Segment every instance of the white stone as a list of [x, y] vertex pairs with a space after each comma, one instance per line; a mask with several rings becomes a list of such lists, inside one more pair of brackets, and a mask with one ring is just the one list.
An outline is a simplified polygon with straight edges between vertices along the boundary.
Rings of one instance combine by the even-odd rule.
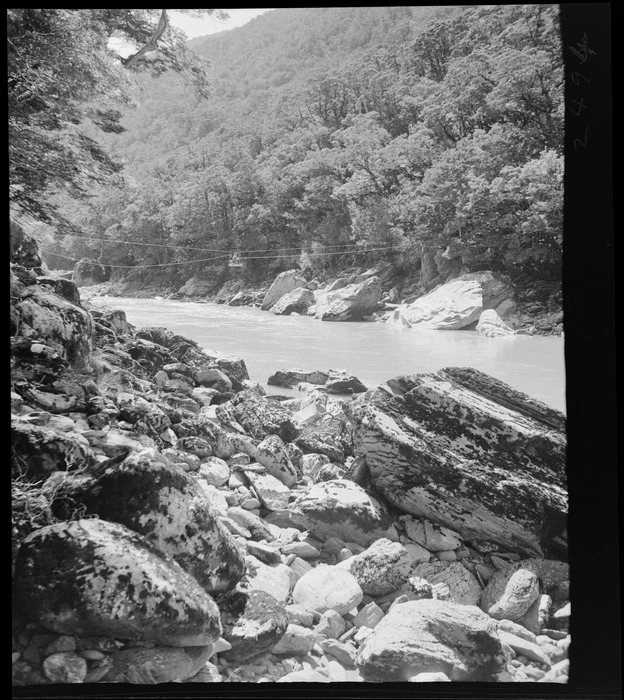
[[201, 463], [198, 471], [197, 476], [203, 479], [209, 484], [215, 486], [221, 486], [230, 480], [230, 469], [228, 465], [224, 460], [217, 457], [206, 457]]
[[293, 590], [293, 602], [300, 605], [308, 610], [323, 612], [331, 609], [343, 615], [359, 605], [363, 597], [363, 592], [354, 576], [348, 572], [333, 566], [319, 564], [317, 567], [311, 569], [298, 580]]

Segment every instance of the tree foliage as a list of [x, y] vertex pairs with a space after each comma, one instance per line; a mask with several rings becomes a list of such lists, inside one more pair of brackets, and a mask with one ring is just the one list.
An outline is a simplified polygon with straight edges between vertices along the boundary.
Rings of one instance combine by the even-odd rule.
[[[129, 104], [130, 84], [128, 69], [136, 72], [147, 69], [158, 75], [170, 69], [190, 77], [203, 95], [206, 90], [206, 74], [201, 60], [189, 52], [183, 35], [170, 27], [166, 10], [82, 9], [55, 9], [11, 8], [7, 13], [10, 198], [17, 210], [49, 223], [58, 216], [49, 196], [64, 189], [73, 197], [83, 197], [91, 191], [93, 183], [109, 183], [117, 181], [121, 165], [105, 149], [89, 129], [84, 128], [86, 122], [105, 132], [121, 133], [121, 106]], [[130, 55], [123, 58], [109, 49], [110, 37], [117, 37], [132, 49]]]
[[[563, 167], [563, 67], [556, 5], [491, 5], [455, 7], [380, 7], [279, 9], [261, 16], [239, 29], [190, 41], [189, 48], [211, 62], [212, 95], [208, 101], [195, 101], [166, 73], [158, 77], [142, 75], [137, 109], [122, 109], [124, 133], [109, 132], [98, 137], [99, 148], [123, 162], [132, 180], [123, 197], [101, 187], [84, 222], [85, 231], [101, 231], [106, 262], [153, 260], [189, 263], [189, 275], [211, 256], [240, 252], [250, 273], [267, 274], [296, 265], [301, 256], [320, 265], [389, 260], [411, 265], [422, 256], [454, 245], [466, 270], [491, 269], [552, 279], [558, 276], [561, 262]], [[113, 27], [129, 31], [141, 11], [100, 10], [99, 19], [108, 35]], [[148, 62], [154, 74], [162, 73], [167, 51]], [[150, 31], [139, 36], [141, 47], [152, 37], [158, 16], [153, 13]], [[64, 249], [71, 255], [73, 248], [68, 238]], [[115, 14], [115, 26], [106, 13]]]

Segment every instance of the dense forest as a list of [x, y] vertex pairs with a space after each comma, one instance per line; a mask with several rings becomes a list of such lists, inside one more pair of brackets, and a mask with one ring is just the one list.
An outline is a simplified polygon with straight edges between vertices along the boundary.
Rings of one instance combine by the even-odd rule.
[[188, 42], [189, 53], [208, 66], [209, 90], [197, 91], [166, 65], [151, 73], [134, 74], [124, 93], [135, 103], [115, 106], [114, 128], [82, 127], [85, 135], [111, 164], [111, 178], [91, 181], [79, 198], [59, 189], [50, 198], [60, 219], [45, 235], [45, 259], [51, 267], [66, 268], [85, 256], [109, 265], [119, 276], [168, 281], [175, 288], [197, 273], [225, 280], [232, 254], [240, 256], [243, 275], [256, 280], [296, 266], [316, 270], [389, 261], [425, 278], [436, 277], [429, 269], [441, 255], [466, 272], [487, 269], [506, 273], [516, 280], [560, 280], [561, 271], [563, 190], [563, 70], [557, 5], [466, 6], [276, 9], [242, 27]]

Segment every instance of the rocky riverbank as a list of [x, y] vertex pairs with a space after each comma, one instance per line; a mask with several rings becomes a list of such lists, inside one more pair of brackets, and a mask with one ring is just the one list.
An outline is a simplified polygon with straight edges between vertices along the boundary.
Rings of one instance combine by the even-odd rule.
[[[92, 265], [74, 271], [74, 278], [82, 290], [84, 299], [100, 296], [158, 297], [241, 306], [255, 306], [276, 314], [298, 314], [309, 315], [324, 321], [347, 320], [398, 323], [403, 326], [422, 325], [435, 329], [470, 328], [489, 336], [511, 335], [515, 333], [531, 335], [563, 335], [562, 294], [557, 285], [525, 281], [521, 284], [513, 284], [507, 276], [487, 272], [454, 274], [425, 290], [394, 266], [387, 263], [374, 268], [345, 271], [333, 277], [317, 276], [294, 269], [279, 274], [273, 282], [252, 284], [242, 276], [235, 276], [220, 284], [194, 277], [178, 289], [165, 285], [144, 285], [133, 281], [101, 282], [101, 275], [91, 271]], [[485, 310], [489, 312], [480, 324], [480, 316]]]
[[[14, 253], [11, 268], [11, 444], [12, 450], [13, 684], [213, 682], [567, 682], [570, 608], [566, 526], [565, 419], [562, 414], [473, 369], [449, 368], [436, 373], [389, 378], [386, 384], [368, 391], [354, 376], [276, 367], [273, 384], [304, 382], [309, 390], [296, 399], [265, 395], [261, 386], [249, 380], [244, 360], [207, 354], [197, 343], [159, 327], [133, 328], [120, 310], [90, 309], [74, 283], [45, 273], [35, 247], [25, 243]], [[327, 304], [326, 313], [342, 313], [338, 305]], [[346, 387], [354, 398], [339, 398]]]

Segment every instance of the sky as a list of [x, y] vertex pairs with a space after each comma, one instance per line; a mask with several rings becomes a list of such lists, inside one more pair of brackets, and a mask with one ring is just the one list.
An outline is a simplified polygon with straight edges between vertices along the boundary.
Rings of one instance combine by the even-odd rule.
[[169, 11], [170, 20], [172, 24], [186, 33], [189, 39], [227, 30], [244, 25], [255, 17], [268, 11], [275, 8], [245, 9], [241, 8], [233, 9], [224, 9], [230, 17], [228, 20], [222, 21], [209, 17], [193, 17], [178, 12], [174, 10]]

